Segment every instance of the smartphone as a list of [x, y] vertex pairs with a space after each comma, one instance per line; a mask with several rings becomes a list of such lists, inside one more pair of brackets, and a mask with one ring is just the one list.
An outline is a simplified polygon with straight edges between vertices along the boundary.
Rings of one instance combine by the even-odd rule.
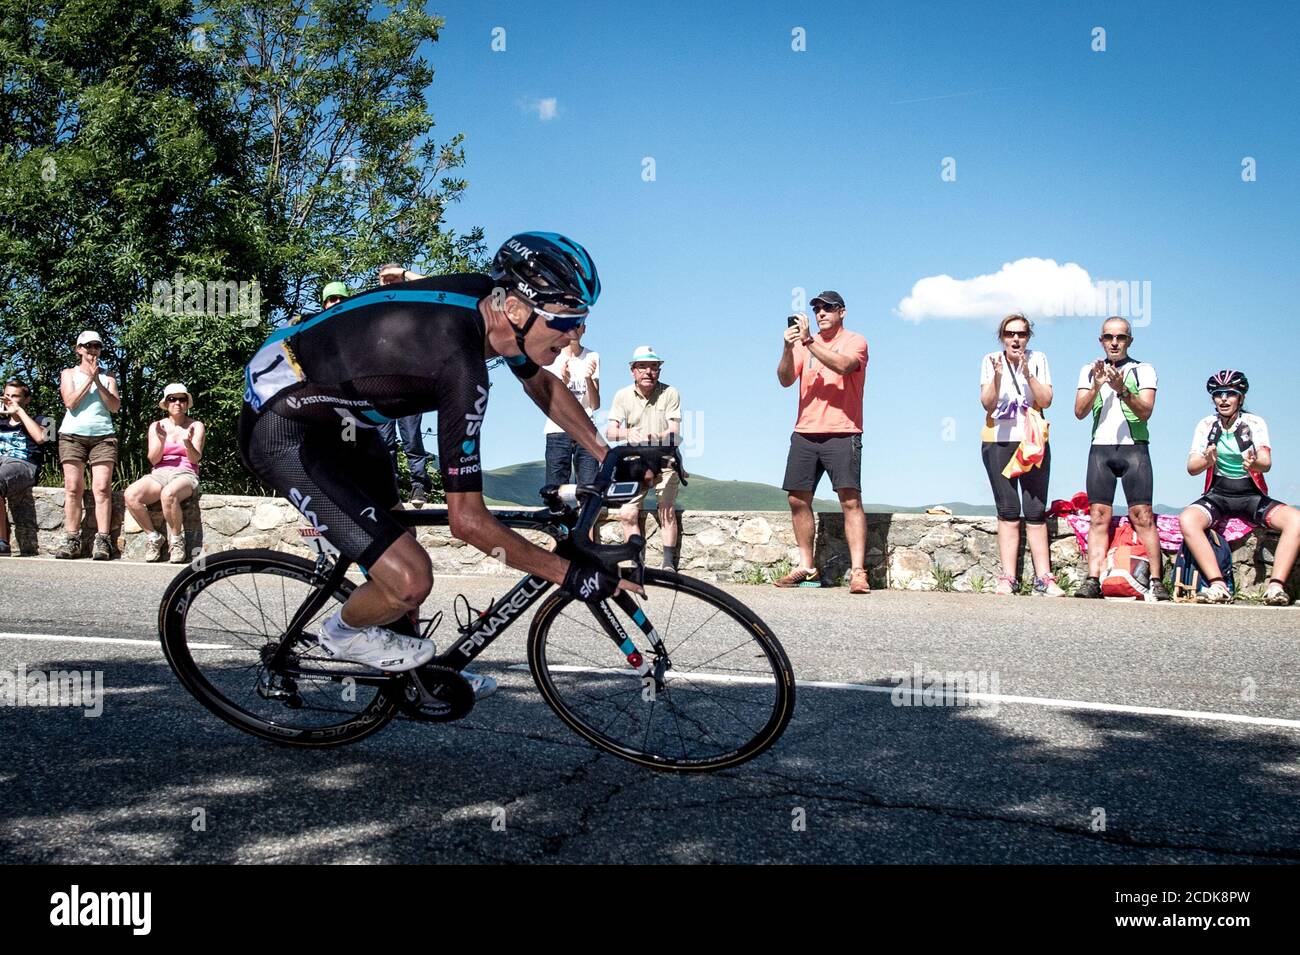
[[798, 323], [798, 315], [790, 315], [787, 319], [787, 327], [795, 327]]

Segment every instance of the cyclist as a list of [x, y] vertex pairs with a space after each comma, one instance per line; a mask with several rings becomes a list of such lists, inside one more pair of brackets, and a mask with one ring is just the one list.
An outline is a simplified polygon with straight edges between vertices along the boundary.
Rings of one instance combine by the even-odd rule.
[[[360, 567], [367, 580], [322, 627], [320, 646], [332, 656], [389, 671], [411, 670], [435, 656], [433, 642], [401, 635], [384, 626], [419, 608], [432, 587], [431, 561], [422, 547], [388, 512], [400, 499], [378, 426], [397, 417], [437, 411], [439, 455], [452, 534], [517, 569], [545, 578], [581, 599], [599, 602], [619, 589], [642, 590], [597, 565], [569, 561], [532, 544], [494, 519], [482, 499], [481, 431], [490, 391], [486, 360], [501, 356], [541, 411], [601, 461], [609, 450], [582, 406], [558, 377], [537, 372], [551, 363], [582, 326], [601, 289], [595, 265], [583, 247], [556, 233], [528, 232], [510, 237], [495, 255], [490, 274], [460, 274], [406, 281], [357, 294], [303, 323], [273, 332], [248, 364], [240, 430], [240, 453], [246, 466], [291, 501], [324, 538]], [[476, 696], [487, 695], [496, 683], [477, 677]]]
[[1100, 338], [1104, 357], [1081, 367], [1074, 406], [1077, 419], [1092, 415], [1092, 443], [1088, 459], [1086, 489], [1090, 504], [1090, 528], [1088, 536], [1088, 575], [1075, 592], [1077, 598], [1101, 598], [1100, 578], [1105, 562], [1117, 483], [1122, 482], [1131, 525], [1149, 554], [1151, 593], [1159, 601], [1171, 599], [1161, 579], [1161, 555], [1153, 508], [1153, 479], [1149, 448], [1149, 422], [1156, 400], [1157, 376], [1153, 366], [1128, 355], [1134, 337], [1129, 320], [1113, 315], [1103, 323]]
[[1216, 411], [1199, 422], [1195, 430], [1187, 464], [1189, 474], [1206, 473], [1205, 494], [1181, 513], [1180, 524], [1185, 542], [1210, 585], [1204, 596], [1212, 603], [1228, 603], [1233, 597], [1221, 575], [1205, 531], [1216, 521], [1233, 517], [1279, 530], [1282, 535], [1274, 554], [1273, 573], [1265, 593], [1265, 603], [1286, 607], [1292, 602], [1284, 587], [1300, 550], [1300, 511], [1268, 496], [1268, 489], [1263, 474], [1272, 467], [1269, 431], [1264, 419], [1242, 410], [1249, 383], [1244, 372], [1223, 369], [1210, 377], [1206, 384]]

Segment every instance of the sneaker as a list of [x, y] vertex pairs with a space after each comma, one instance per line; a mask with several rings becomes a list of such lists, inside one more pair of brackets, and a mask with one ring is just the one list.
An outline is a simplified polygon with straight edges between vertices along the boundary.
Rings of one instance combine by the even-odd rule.
[[436, 648], [433, 641], [401, 635], [382, 626], [371, 626], [342, 639], [333, 637], [326, 628], [322, 627], [318, 636], [318, 643], [328, 656], [338, 659], [363, 664], [387, 671], [406, 671], [422, 665], [436, 656]]
[[10, 547], [7, 541], [0, 539], [0, 555], [8, 555], [10, 552]]
[[782, 588], [791, 588], [798, 587], [805, 583], [820, 583], [819, 571], [814, 568], [793, 568], [789, 574], [773, 582], [774, 586]]
[[147, 562], [155, 562], [162, 559], [162, 555], [164, 540], [164, 536], [160, 533], [155, 531], [147, 533], [144, 560]]
[[1015, 578], [1005, 575], [997, 575], [994, 595], [1007, 596], [1015, 595], [1018, 589], [1018, 582]]
[[1057, 578], [1053, 575], [1042, 575], [1044, 576], [1034, 578], [1033, 584], [1032, 595], [1040, 597], [1063, 597], [1065, 594], [1064, 590], [1057, 585]]
[[492, 677], [463, 670], [459, 673], [470, 685], [474, 692], [475, 702], [481, 700], [493, 694], [498, 688], [497, 681]]
[[1213, 604], [1224, 604], [1232, 602], [1233, 598], [1232, 594], [1223, 580], [1219, 579], [1211, 583], [1205, 590], [1201, 592], [1200, 596], [1205, 602]]
[[1074, 597], [1081, 598], [1097, 599], [1102, 597], [1102, 592], [1099, 578], [1089, 576], [1079, 586], [1075, 592]]
[[183, 564], [188, 562], [188, 556], [184, 534], [178, 535], [169, 535], [169, 562], [172, 564]]
[[82, 540], [80, 535], [66, 534], [64, 540], [55, 551], [54, 555], [56, 559], [73, 559], [81, 557], [82, 545]]
[[1157, 579], [1152, 581], [1150, 587], [1150, 593], [1154, 600], [1164, 602], [1170, 601], [1171, 597], [1162, 580]]
[[850, 580], [850, 594], [867, 594], [871, 592], [868, 575], [867, 571], [863, 568], [859, 568], [851, 571]]
[[112, 551], [111, 540], [108, 534], [96, 533], [93, 541], [92, 552], [92, 560], [110, 560], [112, 557]]
[[1284, 586], [1276, 580], [1272, 580], [1269, 584], [1264, 597], [1265, 604], [1272, 606], [1290, 606], [1292, 602]]
[[417, 486], [412, 489], [409, 498], [409, 503], [416, 506], [421, 506], [427, 503], [427, 491], [421, 486]]

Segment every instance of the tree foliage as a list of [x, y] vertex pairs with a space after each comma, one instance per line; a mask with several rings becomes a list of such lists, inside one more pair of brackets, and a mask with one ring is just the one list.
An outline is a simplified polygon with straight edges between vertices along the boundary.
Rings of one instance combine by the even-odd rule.
[[[190, 0], [12, 0], [0, 10], [0, 375], [18, 374], [33, 387], [35, 410], [60, 418], [58, 370], [75, 362], [72, 344], [81, 328], [95, 328], [105, 339], [104, 363], [122, 391], [120, 487], [145, 471], [146, 429], [165, 383], [183, 380], [195, 396], [195, 411], [210, 427], [203, 479], [208, 490], [253, 490], [257, 485], [238, 463], [235, 436], [245, 361], [274, 325], [313, 308], [323, 282], [342, 278], [353, 288], [372, 282], [377, 265], [392, 259], [431, 272], [483, 267], [482, 231], [454, 235], [441, 224], [447, 205], [460, 199], [467, 182], [450, 174], [465, 162], [460, 135], [437, 144], [425, 95], [434, 75], [420, 48], [435, 41], [442, 22], [407, 0], [378, 15], [361, 0], [221, 0], [196, 10]], [[212, 286], [254, 287], [255, 304], [212, 297]]]

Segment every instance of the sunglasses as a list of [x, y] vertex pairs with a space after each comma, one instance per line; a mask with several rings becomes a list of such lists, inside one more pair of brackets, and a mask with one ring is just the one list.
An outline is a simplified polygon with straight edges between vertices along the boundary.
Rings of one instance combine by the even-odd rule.
[[533, 306], [533, 312], [538, 316], [543, 318], [548, 328], [555, 331], [567, 332], [584, 325], [588, 316], [586, 312], [572, 315], [559, 315], [555, 313], [546, 311], [539, 307]]
[[188, 403], [189, 400], [188, 396], [182, 395], [174, 395], [166, 397], [165, 401], [169, 403], [174, 402], [179, 402]]
[[1230, 397], [1241, 397], [1241, 393], [1234, 390], [1220, 390], [1212, 392], [1212, 398], [1216, 400], [1226, 399]]
[[1009, 330], [1003, 333], [1005, 338], [1022, 338], [1027, 339], [1030, 337], [1030, 333], [1026, 331]]
[[839, 311], [841, 307], [827, 304], [825, 303], [814, 303], [812, 307], [815, 313], [826, 312], [835, 312]]
[[1113, 342], [1124, 343], [1131, 340], [1131, 336], [1126, 334], [1102, 334], [1099, 339], [1104, 342]]

